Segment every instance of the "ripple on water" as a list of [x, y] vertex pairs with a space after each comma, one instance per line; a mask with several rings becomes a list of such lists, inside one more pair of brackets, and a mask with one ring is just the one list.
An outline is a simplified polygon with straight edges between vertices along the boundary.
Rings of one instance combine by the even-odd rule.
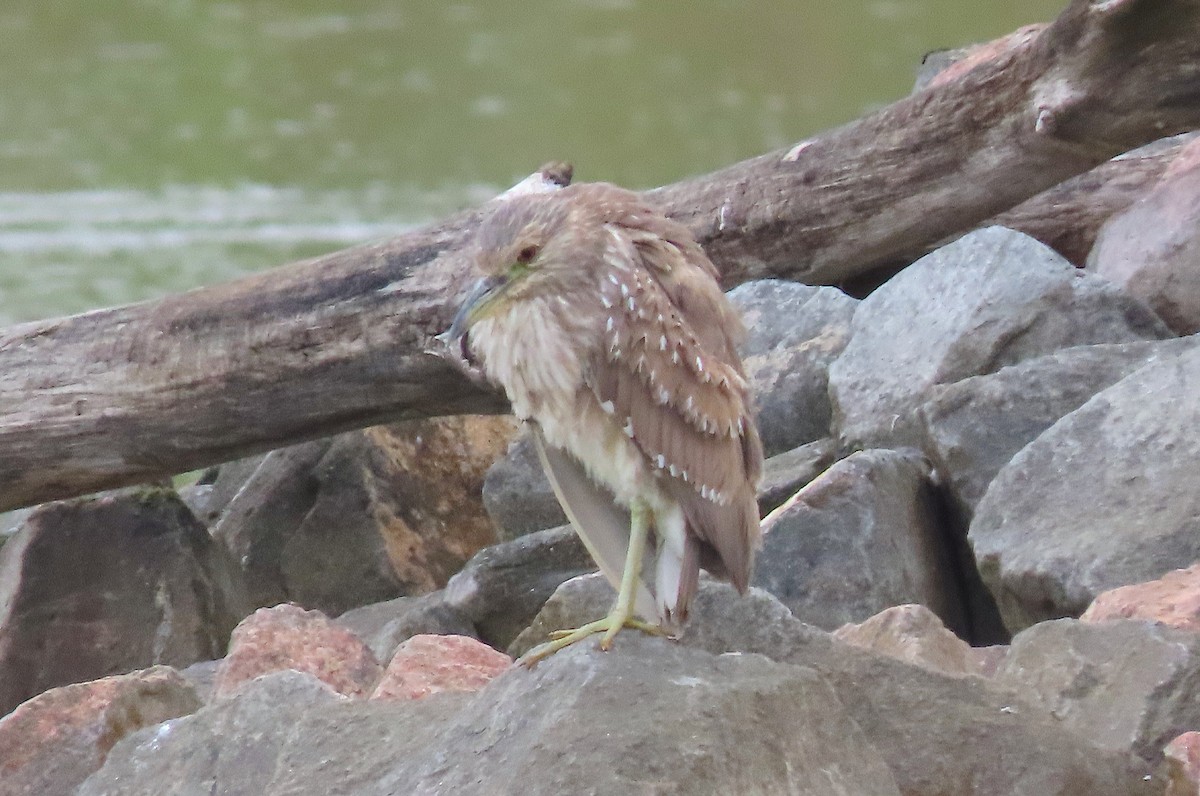
[[208, 186], [172, 186], [160, 191], [106, 190], [53, 193], [0, 193], [0, 325], [156, 297], [401, 233], [459, 208], [482, 202], [498, 190], [488, 185], [454, 186], [432, 192], [376, 186], [356, 191], [313, 191], [257, 185], [246, 185], [228, 189]]

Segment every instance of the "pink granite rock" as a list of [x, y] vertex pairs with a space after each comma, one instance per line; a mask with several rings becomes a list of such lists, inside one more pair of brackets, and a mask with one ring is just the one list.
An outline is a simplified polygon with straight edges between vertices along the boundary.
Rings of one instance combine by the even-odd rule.
[[140, 671], [52, 689], [25, 702], [0, 721], [0, 793], [10, 796], [25, 794], [32, 796], [73, 793], [76, 787], [103, 764], [109, 752], [118, 741], [138, 729], [194, 712], [201, 704], [193, 689], [177, 671], [169, 667], [161, 666]]
[[1164, 756], [1167, 761], [1168, 784], [1164, 796], [1197, 796], [1200, 792], [1200, 732], [1189, 731], [1175, 738], [1164, 749]]
[[512, 664], [512, 658], [472, 638], [460, 636], [418, 635], [404, 642], [397, 650], [371, 699], [416, 699], [446, 691], [470, 692], [480, 689]]
[[1174, 331], [1183, 336], [1200, 331], [1200, 138], [1182, 149], [1156, 186], [1141, 199], [1105, 223], [1088, 258], [1087, 269], [1120, 285], [1124, 290], [1152, 307]]
[[260, 609], [242, 622], [233, 632], [229, 653], [222, 663], [216, 678], [215, 697], [220, 698], [231, 695], [244, 683], [261, 675], [280, 670], [291, 669], [313, 675], [341, 694], [356, 697], [368, 695], [382, 673], [382, 668], [362, 640], [318, 611], [309, 611], [293, 604], [284, 604], [269, 608]]
[[1147, 619], [1185, 630], [1200, 632], [1200, 562], [1188, 568], [1171, 571], [1156, 580], [1114, 588], [1097, 596], [1080, 618], [1085, 621], [1096, 622], [1121, 618]]

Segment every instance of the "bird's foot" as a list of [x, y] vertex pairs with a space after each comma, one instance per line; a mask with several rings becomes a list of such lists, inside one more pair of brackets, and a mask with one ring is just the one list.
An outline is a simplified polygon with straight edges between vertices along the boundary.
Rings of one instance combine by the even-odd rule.
[[624, 627], [636, 629], [652, 635], [667, 635], [667, 631], [659, 625], [643, 621], [630, 616], [622, 616], [621, 612], [614, 610], [605, 617], [574, 629], [551, 632], [551, 640], [531, 649], [520, 658], [518, 662], [528, 668], [532, 668], [541, 661], [560, 650], [597, 633], [605, 633], [599, 645], [602, 650], [609, 650], [617, 633]]

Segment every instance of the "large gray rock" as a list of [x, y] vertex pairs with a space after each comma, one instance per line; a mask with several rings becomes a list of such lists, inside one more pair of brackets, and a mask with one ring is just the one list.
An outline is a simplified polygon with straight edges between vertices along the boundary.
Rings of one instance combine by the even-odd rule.
[[565, 525], [568, 521], [541, 466], [531, 435], [527, 431], [519, 434], [509, 447], [507, 454], [496, 461], [487, 472], [482, 489], [483, 503], [502, 540], [511, 540], [529, 533]]
[[1132, 752], [1152, 765], [1161, 762], [1164, 746], [1181, 733], [1200, 726], [1200, 635], [1137, 620], [1117, 620], [1095, 624], [1066, 619], [1040, 623], [1015, 636], [1008, 655], [995, 674], [997, 682], [1020, 691], [1027, 699], [1075, 733], [1101, 748]]
[[108, 764], [82, 787], [79, 796], [181, 796], [202, 791], [228, 795], [327, 794], [661, 793], [900, 794], [893, 779], [858, 727], [846, 719], [832, 690], [807, 668], [771, 662], [760, 656], [719, 656], [633, 635], [620, 654], [600, 655], [581, 647], [562, 652], [532, 671], [514, 667], [471, 698], [445, 694], [405, 703], [343, 701], [297, 673], [275, 675], [253, 683], [237, 698], [130, 737], [111, 752]]
[[834, 465], [808, 488], [803, 499], [782, 512], [765, 536], [752, 583], [778, 597], [798, 618], [827, 629], [864, 620], [887, 607], [908, 603], [922, 603], [939, 615], [952, 628], [963, 629], [966, 624], [952, 558], [929, 478], [929, 465], [917, 451], [870, 450], [856, 453]]
[[1196, 348], [1147, 366], [1098, 394], [1026, 446], [995, 478], [978, 507], [968, 535], [984, 580], [995, 597], [1006, 625], [1014, 632], [1046, 619], [1080, 615], [1099, 593], [1118, 586], [1147, 581], [1200, 558], [1200, 491], [1196, 487], [1196, 464], [1200, 456], [1200, 351]]
[[[1057, 720], [1025, 703], [1016, 690], [972, 676], [942, 674], [858, 649], [796, 619], [778, 600], [758, 588], [741, 597], [728, 584], [704, 578], [679, 644], [713, 654], [752, 653], [818, 670], [830, 682], [855, 721], [885, 758], [902, 792], [916, 796], [972, 795], [977, 796], [1069, 796], [1159, 794], [1163, 785], [1147, 777], [1148, 765], [1119, 751], [1103, 750], [1062, 730]], [[612, 591], [599, 575], [588, 575], [565, 583], [548, 603], [531, 630], [513, 645], [521, 650], [543, 639], [545, 630], [577, 625], [601, 615], [611, 603]], [[610, 653], [598, 652], [596, 639], [577, 644], [570, 654], [600, 657], [635, 654], [638, 649], [665, 642], [626, 630], [618, 635]], [[647, 666], [659, 666], [657, 652]], [[555, 662], [555, 655], [538, 668]]]
[[1008, 688], [974, 677], [949, 677], [858, 650], [794, 619], [781, 604], [759, 591], [741, 599], [725, 584], [707, 583], [697, 598], [694, 622], [679, 643], [628, 631], [608, 654], [586, 641], [553, 656], [531, 671], [516, 666], [473, 695], [443, 694], [408, 702], [347, 700], [309, 676], [289, 671], [252, 681], [234, 698], [128, 737], [112, 749], [105, 767], [84, 784], [80, 796], [177, 796], [215, 792], [230, 796], [286, 794], [595, 793], [768, 793], [909, 794], [913, 796], [1138, 796], [1162, 793], [1163, 783], [1148, 775], [1144, 761], [1084, 742]]
[[159, 663], [180, 667], [221, 656], [234, 626], [250, 609], [240, 572], [171, 489], [143, 487], [77, 500], [45, 504], [30, 514], [20, 532], [0, 550], [0, 716], [45, 689], [144, 668]]
[[580, 574], [595, 571], [596, 567], [582, 542], [570, 526], [532, 533], [482, 550], [447, 584], [444, 594], [445, 603], [473, 621], [480, 639], [503, 650], [533, 619], [543, 604], [561, 583]]
[[829, 371], [835, 423], [845, 447], [920, 445], [920, 424], [915, 412], [935, 385], [951, 383], [1070, 346], [1166, 338], [1171, 333], [1151, 310], [1102, 279], [1078, 271], [1056, 253], [1027, 235], [993, 226], [972, 233], [916, 261], [861, 302], [853, 319], [851, 340]]
[[[212, 531], [245, 567], [259, 607], [290, 601], [331, 614], [398, 596], [426, 593], [438, 589], [479, 549], [495, 541], [495, 530], [478, 497], [486, 470], [507, 446], [513, 427], [511, 418], [465, 416], [414, 421], [366, 429], [271, 452], [256, 465], [238, 464], [234, 469], [250, 473], [219, 514]], [[213, 488], [229, 491], [219, 475]]]
[[1164, 784], [1143, 761], [1118, 751], [1104, 750], [1065, 731], [1057, 720], [1026, 704], [1019, 692], [977, 677], [953, 677], [870, 653], [848, 654], [844, 644], [822, 650], [821, 645], [809, 644], [794, 659], [811, 666], [827, 678], [850, 715], [887, 762], [903, 793], [917, 796], [1159, 796]]
[[390, 660], [397, 647], [412, 636], [424, 634], [478, 637], [475, 625], [461, 610], [447, 603], [444, 590], [417, 597], [403, 597], [354, 609], [338, 617], [335, 621], [361, 638], [379, 661], [385, 663]]
[[835, 288], [815, 287], [777, 280], [762, 280], [744, 284], [729, 292], [729, 298], [740, 311], [748, 329], [748, 337], [741, 349], [746, 373], [754, 400], [757, 424], [767, 457], [825, 437], [830, 434], [831, 409], [828, 394], [828, 367], [845, 347], [849, 339], [851, 320], [858, 302]]
[[[698, 590], [680, 638], [685, 645], [717, 654], [739, 651], [754, 651], [780, 660], [798, 644], [807, 643], [820, 636], [821, 643], [827, 643], [826, 632], [797, 621], [788, 608], [772, 595], [762, 589], [751, 587], [745, 595], [738, 595], [731, 585], [702, 574]], [[545, 603], [531, 624], [512, 643], [506, 651], [515, 658], [549, 639], [552, 632], [575, 628], [605, 616], [613, 605], [616, 593], [601, 573], [590, 573], [564, 582]], [[615, 640], [614, 647], [633, 635], [638, 631], [622, 631]], [[596, 646], [598, 638], [581, 643]]]
[[964, 514], [968, 519], [992, 480], [1013, 456], [1060, 418], [1082, 405], [1092, 396], [1140, 368], [1200, 345], [1200, 337], [1158, 341], [1073, 347], [1006, 367], [992, 374], [967, 378], [955, 383], [933, 388], [930, 400], [919, 409], [926, 440], [924, 448]]
[[[290, 600], [293, 595], [282, 565], [282, 555], [315, 504], [320, 486], [312, 471], [329, 450], [332, 439], [321, 439], [269, 452], [264, 456], [240, 460], [222, 466], [214, 483], [208, 514], [212, 535], [226, 547], [245, 571], [255, 607], [269, 606]], [[357, 551], [359, 539], [351, 532], [341, 552], [328, 563], [331, 582], [341, 583], [344, 579], [340, 571], [351, 551]], [[377, 584], [378, 577], [368, 577], [366, 588], [391, 596], [397, 588], [393, 578], [386, 578], [384, 584]], [[380, 555], [381, 541], [368, 539], [373, 560]]]
[[764, 461], [762, 480], [758, 492], [758, 502], [761, 516], [768, 514], [834, 464], [836, 453], [836, 442], [830, 438], [825, 438], [773, 456]]
[[1158, 184], [1131, 206], [1110, 218], [1100, 230], [1087, 262], [1088, 270], [1112, 281], [1150, 306], [1179, 334], [1200, 333], [1200, 143], [1199, 139], [1185, 146]]
[[[846, 719], [832, 690], [807, 668], [778, 664], [754, 655], [718, 656], [636, 633], [621, 639], [621, 651], [603, 655], [583, 644], [564, 650], [530, 672], [518, 667], [494, 681], [458, 716], [444, 736], [455, 757], [491, 758], [499, 764], [485, 773], [460, 765], [437, 769], [436, 792], [539, 793], [689, 793], [899, 794], [893, 779], [858, 727]], [[418, 786], [413, 792], [434, 792]]]
[[304, 794], [335, 796], [418, 792], [399, 785], [394, 791], [380, 785], [399, 762], [416, 758], [436, 742], [437, 734], [432, 729], [452, 719], [465, 701], [452, 693], [433, 699], [402, 702], [351, 701], [310, 675], [287, 670], [251, 681], [235, 698], [221, 701], [194, 714], [141, 730], [114, 746], [104, 767], [81, 785], [77, 796], [199, 796], [206, 793], [227, 796], [297, 796]]

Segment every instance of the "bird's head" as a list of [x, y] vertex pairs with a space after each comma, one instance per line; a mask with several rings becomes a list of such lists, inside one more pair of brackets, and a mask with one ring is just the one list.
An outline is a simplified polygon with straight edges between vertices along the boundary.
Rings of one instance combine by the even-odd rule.
[[471, 250], [472, 265], [479, 277], [463, 300], [450, 328], [440, 337], [448, 343], [462, 338], [474, 324], [503, 311], [514, 302], [542, 294], [552, 295], [550, 285], [563, 276], [564, 267], [571, 262], [570, 251], [575, 246], [571, 202], [559, 198], [565, 191], [516, 197], [506, 201], [481, 224]]

